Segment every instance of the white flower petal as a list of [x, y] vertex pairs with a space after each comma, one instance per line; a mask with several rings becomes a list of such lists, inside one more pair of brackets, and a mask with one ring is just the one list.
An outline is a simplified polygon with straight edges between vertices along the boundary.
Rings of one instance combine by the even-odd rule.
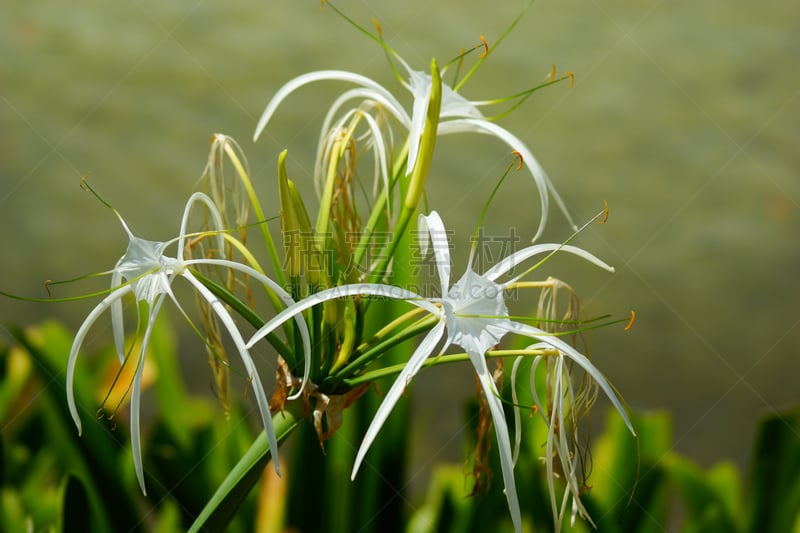
[[222, 233], [224, 226], [219, 210], [210, 197], [201, 192], [196, 192], [190, 196], [185, 207], [181, 222], [177, 247], [177, 261], [183, 262], [184, 244], [187, 233], [188, 218], [195, 203], [199, 202], [205, 204], [211, 216], [214, 228], [218, 232], [214, 239], [217, 241], [217, 248], [221, 254], [224, 249], [224, 239]]
[[515, 530], [519, 533], [522, 529], [521, 514], [515, 485], [513, 459], [508, 429], [501, 401], [490, 373], [483, 353], [476, 353], [468, 350], [469, 357], [478, 376], [493, 420], [506, 496]]
[[448, 338], [455, 344], [464, 348], [467, 352], [484, 353], [499, 343], [507, 330], [505, 326], [508, 321], [508, 311], [505, 304], [503, 287], [479, 275], [469, 267], [462, 277], [448, 292], [446, 297], [442, 301], [448, 325]]
[[140, 418], [141, 381], [144, 368], [144, 353], [142, 353], [138, 362], [131, 389], [130, 408], [130, 425], [132, 452], [136, 477], [143, 495], [146, 495], [141, 447]]
[[612, 273], [616, 270], [594, 255], [587, 251], [575, 246], [563, 244], [549, 243], [543, 243], [541, 244], [533, 245], [517, 251], [506, 257], [484, 273], [485, 277], [493, 281], [511, 270], [524, 261], [530, 258], [540, 254], [552, 252], [558, 250], [576, 255]]
[[412, 120], [403, 108], [399, 106], [397, 100], [393, 99], [388, 99], [385, 92], [378, 91], [364, 87], [360, 87], [346, 91], [339, 96], [330, 107], [322, 124], [320, 140], [320, 144], [333, 123], [333, 119], [343, 106], [349, 101], [359, 99], [367, 101], [373, 101], [381, 106], [390, 113], [404, 126], [408, 128]]
[[79, 328], [74, 338], [68, 358], [66, 377], [66, 388], [68, 408], [74, 422], [78, 430], [78, 434], [82, 435], [82, 427], [74, 396], [74, 377], [75, 367], [80, 349], [88, 331], [100, 315], [114, 303], [124, 296], [132, 291], [131, 285], [125, 285], [107, 296], [91, 311]]
[[556, 439], [555, 431], [558, 424], [556, 418], [559, 411], [564, 409], [559, 405], [563, 400], [561, 390], [561, 369], [563, 362], [563, 358], [558, 358], [556, 362], [556, 368], [555, 372], [558, 377], [553, 385], [553, 391], [552, 396], [554, 404], [551, 407], [551, 418], [548, 422], [548, 435], [546, 441], [545, 451], [546, 477], [548, 481], [548, 489], [551, 501], [551, 511], [556, 522], [554, 530], [560, 532], [562, 516], [559, 512], [556, 501], [555, 486], [555, 476], [553, 464], [553, 458], [557, 455], [563, 458], [563, 451], [560, 445], [561, 441]]
[[[213, 265], [225, 267], [242, 272], [257, 280], [271, 289], [285, 305], [290, 306], [295, 303], [289, 294], [278, 284], [262, 273], [246, 265], [232, 261], [223, 259], [193, 259], [185, 262], [186, 266], [197, 264]], [[311, 349], [309, 331], [304, 318], [300, 315], [296, 315], [295, 318], [303, 345], [304, 353], [304, 373], [300, 388], [295, 395], [290, 396], [289, 399], [294, 399], [300, 396], [308, 380], [311, 363]], [[192, 275], [190, 279], [197, 280]], [[252, 347], [252, 343], [246, 347], [248, 348]]]
[[[141, 384], [147, 349], [154, 324], [164, 300], [163, 293], [152, 305], [148, 310], [148, 317], [145, 331], [143, 335], [136, 363], [136, 367], [131, 388], [130, 407], [130, 423], [132, 452], [136, 476], [143, 494], [146, 495], [141, 446], [140, 415], [141, 393]], [[170, 296], [173, 297], [170, 291]]]
[[533, 241], [540, 237], [544, 229], [549, 209], [549, 197], [548, 192], [553, 195], [554, 200], [575, 230], [577, 227], [569, 214], [563, 201], [558, 194], [547, 175], [531, 152], [523, 142], [507, 130], [492, 122], [471, 118], [463, 118], [452, 120], [444, 121], [439, 124], [438, 134], [443, 135], [453, 133], [473, 132], [491, 135], [506, 143], [512, 150], [516, 150], [522, 154], [523, 161], [531, 173], [540, 195], [541, 211], [540, 223]]
[[[379, 126], [373, 117], [368, 114], [362, 114], [367, 122], [372, 135], [373, 143], [374, 157], [379, 168], [387, 198], [386, 208], [389, 216], [391, 219], [391, 200], [389, 182], [389, 165], [385, 142]], [[376, 181], [378, 173], [376, 171]]]
[[329, 80], [335, 80], [353, 83], [375, 91], [384, 100], [391, 103], [390, 107], [402, 110], [402, 107], [393, 95], [382, 86], [373, 80], [364, 76], [350, 72], [335, 70], [322, 70], [308, 73], [295, 78], [282, 86], [268, 104], [257, 125], [253, 139], [257, 140], [281, 102], [293, 92], [304, 85], [318, 81]]
[[423, 339], [391, 386], [370, 424], [358, 450], [351, 475], [351, 479], [354, 479], [367, 452], [395, 405], [425, 361], [433, 352], [443, 335], [445, 325], [440, 321]]
[[188, 271], [184, 271], [183, 276], [190, 282], [216, 313], [220, 321], [226, 328], [238, 351], [248, 377], [250, 379], [262, 420], [273, 460], [273, 464], [276, 474], [280, 476], [280, 467], [277, 459], [278, 447], [267, 396], [265, 392], [258, 372], [241, 335], [226, 307], [217, 297]]
[[387, 211], [391, 211], [391, 202], [389, 182], [389, 164], [386, 145], [380, 127], [375, 119], [369, 114], [359, 109], [351, 109], [339, 119], [332, 129], [329, 125], [323, 125], [323, 134], [320, 140], [319, 151], [315, 165], [315, 186], [318, 196], [323, 188], [323, 183], [326, 178], [327, 164], [335, 154], [332, 154], [335, 141], [339, 136], [339, 132], [347, 129], [345, 125], [353, 116], [358, 115], [365, 120], [371, 136], [375, 168], [374, 172], [376, 183], [373, 189], [377, 195], [379, 176], [382, 181], [387, 197]]
[[449, 86], [443, 83], [442, 86], [442, 100], [440, 114], [440, 118], [465, 118], [484, 119], [483, 115], [476, 106], [475, 103], [468, 100], [455, 91]]
[[[520, 363], [524, 361], [525, 357], [520, 356], [515, 358], [512, 365], [511, 380], [511, 389], [514, 419], [514, 426], [515, 430], [514, 441], [514, 445], [512, 457], [512, 464], [516, 465], [519, 455], [521, 444], [522, 432], [521, 409], [516, 385], [518, 372]], [[532, 368], [536, 361], [535, 358], [532, 363]], [[531, 369], [531, 374], [534, 372]]]
[[426, 120], [427, 112], [431, 94], [432, 84], [432, 78], [421, 72], [409, 70], [409, 87], [413, 96], [413, 102], [411, 120], [409, 131], [409, 148], [407, 164], [407, 175], [410, 175], [416, 163], [422, 136]]
[[449, 241], [444, 224], [439, 215], [436, 211], [433, 211], [427, 216], [420, 214], [418, 221], [419, 243], [421, 254], [426, 256], [429, 239], [432, 245], [443, 297], [448, 290], [450, 282], [450, 273], [451, 269], [449, 247]]
[[[112, 332], [114, 340], [115, 348], [119, 362], [122, 364], [125, 358], [125, 332], [122, 303], [119, 297], [110, 304], [110, 308], [112, 325]], [[119, 262], [112, 272], [111, 279], [111, 287], [113, 291], [119, 288], [123, 281], [121, 272], [118, 270]]]
[[508, 331], [536, 339], [562, 352], [578, 364], [598, 385], [608, 397], [612, 404], [619, 413], [631, 433], [635, 436], [636, 432], [628, 416], [617, 395], [606, 379], [587, 357], [579, 352], [573, 347], [556, 336], [529, 325], [511, 321], [506, 326]]
[[364, 283], [338, 286], [315, 293], [288, 307], [279, 313], [253, 335], [247, 344], [248, 349], [276, 329], [288, 319], [322, 302], [343, 297], [362, 295], [363, 296], [374, 296], [405, 300], [411, 304], [424, 309], [434, 314], [439, 314], [437, 307], [417, 294], [398, 287], [381, 284], [370, 284]]

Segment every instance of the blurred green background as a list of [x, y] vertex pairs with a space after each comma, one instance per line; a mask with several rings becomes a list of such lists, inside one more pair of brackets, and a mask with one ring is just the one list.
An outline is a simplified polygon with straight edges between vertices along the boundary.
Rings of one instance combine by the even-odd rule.
[[[559, 85], [539, 93], [501, 124], [528, 142], [578, 220], [589, 219], [607, 199], [612, 209], [608, 224], [590, 229], [576, 241], [618, 267], [611, 276], [572, 258], [555, 258], [540, 270], [570, 283], [580, 293], [589, 315], [638, 313], [630, 333], [617, 326], [593, 333], [593, 358], [634, 409], [667, 408], [674, 416], [676, 449], [706, 465], [725, 458], [747, 465], [756, 417], [798, 402], [800, 327], [800, 198], [798, 134], [800, 119], [800, 11], [791, 2], [544, 0], [534, 4], [515, 31], [462, 91], [470, 99], [506, 96], [541, 82], [553, 63], [577, 74], [574, 88]], [[226, 133], [241, 141], [266, 204], [277, 214], [273, 176], [278, 151], [288, 146], [296, 183], [310, 175], [321, 119], [342, 84], [315, 85], [292, 97], [256, 146], [249, 140], [262, 109], [281, 83], [310, 69], [349, 69], [377, 79], [405, 98], [387, 66], [382, 51], [314, 0], [186, 2], [76, 0], [72, 2], [6, 0], [0, 22], [0, 241], [2, 248], [2, 290], [43, 297], [45, 278], [62, 279], [111, 268], [126, 246], [125, 237], [114, 216], [77, 186], [85, 172], [140, 236], [155, 240], [175, 237], [183, 205], [204, 166], [211, 133]], [[433, 55], [446, 61], [483, 34], [492, 43], [522, 8], [523, 2], [429, 1], [386, 2], [341, 0], [338, 5], [365, 26], [373, 16], [381, 21], [386, 40], [410, 63], [422, 69]], [[455, 271], [465, 263], [467, 239], [487, 194], [509, 160], [506, 147], [486, 136], [444, 137], [429, 182], [429, 201], [456, 232]], [[443, 447], [449, 436], [428, 437], [433, 423], [444, 434], [461, 432], [461, 400], [473, 394], [469, 367], [428, 371], [417, 380], [418, 461], [460, 458], [459, 446]], [[486, 232], [503, 235], [510, 224], [525, 238], [532, 235], [539, 211], [534, 189], [528, 180], [504, 187], [494, 205]], [[93, 302], [46, 305], [0, 300], [0, 321], [26, 325], [54, 315], [76, 329]], [[188, 338], [185, 364], [197, 390], [208, 390], [208, 371], [196, 339]], [[544, 240], [561, 241], [570, 233], [561, 216], [553, 212]], [[450, 401], [446, 420], [426, 403]], [[99, 342], [108, 342], [108, 332], [98, 328]]]

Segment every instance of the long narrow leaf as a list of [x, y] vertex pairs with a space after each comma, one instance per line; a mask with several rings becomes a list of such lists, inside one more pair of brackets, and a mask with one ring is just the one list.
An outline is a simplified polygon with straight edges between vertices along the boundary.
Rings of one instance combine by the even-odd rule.
[[[228, 476], [219, 487], [190, 528], [190, 533], [204, 531], [224, 531], [226, 527], [250, 492], [259, 480], [263, 470], [272, 458], [273, 454], [268, 445], [265, 432], [261, 432], [248, 451], [234, 467]], [[299, 424], [302, 418], [299, 414], [288, 409], [282, 413], [278, 413], [273, 416], [273, 421], [277, 439], [279, 443], [286, 439]]]

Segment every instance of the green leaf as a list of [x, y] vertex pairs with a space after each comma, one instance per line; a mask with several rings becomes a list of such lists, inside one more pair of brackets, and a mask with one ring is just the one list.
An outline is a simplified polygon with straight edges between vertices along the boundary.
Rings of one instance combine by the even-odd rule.
[[61, 531], [78, 531], [87, 532], [92, 531], [91, 522], [91, 509], [88, 492], [83, 483], [75, 475], [68, 475], [62, 485], [62, 505], [60, 517], [60, 527]]
[[671, 478], [673, 479], [684, 502], [687, 510], [686, 531], [707, 532], [722, 532], [736, 531], [735, 522], [728, 509], [729, 494], [720, 493], [717, 484], [712, 482], [711, 476], [705, 473], [694, 463], [676, 454], [670, 454], [665, 461]]
[[[59, 323], [45, 322], [41, 326], [29, 328], [24, 331], [13, 327], [7, 328], [17, 342], [31, 354], [35, 370], [42, 382], [48, 384], [37, 397], [37, 407], [42, 417], [45, 442], [58, 444], [47, 449], [58, 458], [58, 464], [74, 472], [83, 480], [90, 495], [93, 520], [99, 530], [113, 529], [137, 532], [142, 527], [139, 513], [123, 478], [119, 473], [120, 443], [107, 426], [96, 420], [83, 424], [83, 437], [78, 436], [67, 407], [65, 396], [64, 370], [72, 341], [71, 335]], [[78, 405], [89, 406], [97, 404], [93, 394], [96, 389], [96, 382], [85, 370], [82, 365], [78, 365], [75, 374], [75, 394]]]
[[639, 439], [634, 438], [616, 411], [611, 410], [607, 419], [606, 432], [597, 442], [592, 455], [592, 473], [588, 483], [593, 490], [584, 500], [587, 510], [601, 530], [618, 531], [662, 531], [667, 520], [668, 500], [667, 478], [660, 461], [670, 447], [671, 426], [668, 414], [663, 412], [641, 414], [634, 417]]
[[794, 410], [786, 413], [769, 417], [762, 421], [757, 432], [754, 448], [754, 456], [747, 499], [748, 531], [757, 532], [778, 532], [789, 531], [797, 524], [800, 517], [800, 411]]
[[442, 531], [447, 531], [453, 533], [467, 531], [474, 506], [474, 501], [470, 499], [466, 487], [463, 467], [452, 465], [440, 465], [433, 470], [429, 489], [424, 503], [409, 521], [406, 529], [407, 533], [432, 533]]
[[[247, 452], [234, 467], [195, 520], [191, 527], [190, 532], [208, 531], [215, 532], [224, 530], [248, 495], [260, 478], [263, 470], [273, 458], [268, 446], [266, 434], [262, 431]], [[299, 424], [302, 419], [301, 415], [295, 411], [300, 408], [291, 403], [293, 408], [274, 415], [273, 420], [276, 435], [279, 443], [283, 442]]]
[[0, 427], [4, 427], [4, 431], [8, 431], [7, 423], [18, 422], [17, 418], [24, 413], [20, 412], [11, 413], [12, 409], [17, 405], [32, 374], [32, 365], [30, 359], [23, 351], [16, 347], [9, 348], [1, 345], [0, 350]]

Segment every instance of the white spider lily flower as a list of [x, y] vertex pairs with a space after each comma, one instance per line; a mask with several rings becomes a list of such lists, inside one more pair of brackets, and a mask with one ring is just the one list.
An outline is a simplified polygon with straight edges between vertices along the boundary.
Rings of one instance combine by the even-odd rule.
[[[122, 298], [129, 294], [134, 296], [139, 314], [139, 303], [146, 303], [146, 317], [139, 317], [145, 328], [140, 347], [134, 355], [136, 368], [130, 390], [130, 424], [132, 447], [136, 476], [142, 491], [146, 495], [141, 450], [140, 419], [141, 383], [145, 356], [155, 320], [166, 297], [172, 300], [184, 316], [188, 316], [174, 295], [171, 286], [176, 278], [183, 277], [210, 306], [227, 330], [241, 357], [254, 391], [271, 450], [277, 450], [277, 442], [270, 414], [269, 403], [259, 375], [235, 321], [224, 304], [191, 273], [189, 266], [202, 264], [219, 266], [243, 272], [272, 289], [287, 306], [294, 302], [280, 286], [263, 274], [246, 265], [223, 259], [184, 259], [184, 246], [187, 222], [192, 208], [196, 203], [205, 203], [217, 231], [218, 249], [223, 250], [222, 220], [212, 200], [205, 194], [198, 192], [191, 196], [184, 210], [179, 237], [167, 242], [148, 241], [135, 236], [120, 215], [114, 210], [130, 240], [127, 249], [112, 271], [111, 291], [89, 314], [76, 333], [68, 359], [66, 380], [69, 411], [81, 435], [82, 426], [73, 391], [75, 366], [82, 345], [90, 328], [105, 310], [110, 309], [115, 346], [121, 365], [126, 361]], [[310, 357], [310, 341], [307, 327], [302, 317], [295, 317], [303, 341], [306, 358]], [[165, 256], [166, 248], [177, 241], [177, 257]], [[279, 474], [278, 461], [273, 461], [275, 468]], [[307, 380], [307, 373], [303, 380], [303, 386]], [[306, 360], [306, 370], [310, 367]]]
[[[307, 73], [291, 80], [281, 87], [267, 105], [258, 122], [254, 136], [254, 141], [258, 139], [279, 106], [289, 95], [304, 85], [325, 80], [350, 82], [360, 87], [349, 90], [338, 97], [327, 113], [321, 132], [315, 172], [315, 181], [321, 180], [321, 173], [325, 167], [323, 161], [330, 148], [330, 134], [335, 115], [350, 101], [361, 99], [364, 106], [384, 109], [409, 131], [408, 144], [407, 175], [411, 173], [417, 161], [431, 90], [432, 74], [412, 69], [398, 54], [392, 54], [407, 72], [408, 81], [401, 81], [413, 97], [410, 115], [388, 89], [370, 78], [352, 72], [337, 70], [326, 70]], [[496, 137], [514, 150], [522, 154], [523, 163], [531, 174], [540, 196], [541, 214], [538, 228], [533, 240], [537, 240], [543, 232], [549, 209], [549, 195], [553, 195], [554, 200], [573, 228], [577, 228], [566, 207], [549, 178], [526, 145], [518, 138], [483, 115], [478, 107], [495, 103], [491, 101], [470, 101], [443, 82], [438, 135], [471, 132], [486, 134]], [[386, 155], [392, 151], [383, 145], [376, 157], [382, 157], [380, 165], [387, 165]], [[383, 143], [383, 138], [375, 133], [374, 127], [370, 124], [373, 143]], [[385, 187], [389, 183], [386, 177], [382, 176]]]
[[445, 227], [437, 212], [433, 211], [427, 216], [420, 215], [420, 228], [425, 236], [423, 251], [427, 248], [427, 239], [431, 240], [443, 297], [427, 298], [394, 286], [380, 284], [344, 285], [317, 293], [282, 311], [256, 333], [248, 343], [250, 347], [291, 317], [323, 301], [346, 296], [370, 295], [401, 299], [426, 310], [439, 319], [438, 323], [426, 334], [386, 394], [367, 431], [358, 451], [352, 473], [354, 478], [367, 451], [405, 389], [429, 357], [443, 353], [452, 343], [466, 351], [481, 383], [494, 423], [506, 495], [515, 529], [520, 532], [522, 525], [520, 508], [515, 486], [510, 438], [501, 400], [487, 365], [485, 353], [500, 342], [506, 333], [516, 333], [536, 340], [560, 351], [584, 369], [609, 397], [631, 430], [632, 426], [616, 394], [602, 375], [585, 356], [563, 341], [540, 329], [511, 320], [505, 302], [505, 291], [516, 279], [501, 283], [496, 281], [524, 261], [536, 255], [561, 250], [578, 255], [603, 268], [613, 271], [611, 267], [588, 252], [574, 246], [554, 244], [542, 244], [530, 246], [511, 255], [481, 275], [468, 268], [458, 282], [450, 287], [450, 257]]

